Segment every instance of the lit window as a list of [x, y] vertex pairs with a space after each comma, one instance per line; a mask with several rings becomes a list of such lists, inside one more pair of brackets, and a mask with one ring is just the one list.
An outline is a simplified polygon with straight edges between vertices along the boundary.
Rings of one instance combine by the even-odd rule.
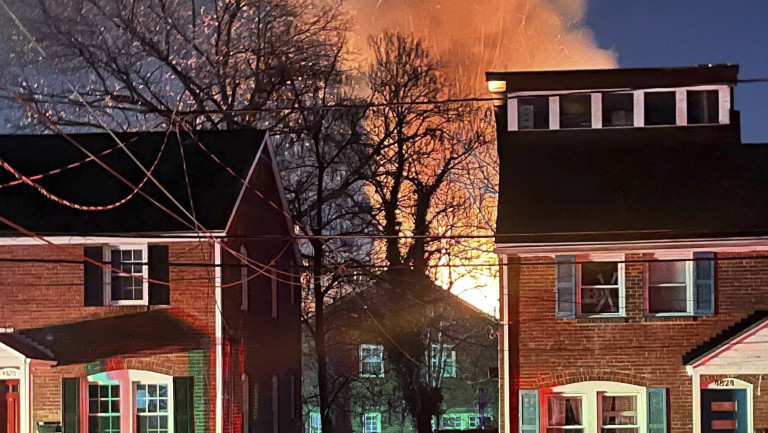
[[441, 429], [450, 430], [457, 430], [462, 429], [462, 418], [461, 414], [445, 414], [441, 416], [440, 425]]
[[146, 303], [148, 287], [148, 267], [144, 263], [147, 257], [147, 248], [132, 246], [111, 246], [107, 249], [109, 254], [108, 259], [112, 272], [105, 272], [107, 279], [106, 284], [111, 302], [117, 304], [137, 304]]
[[167, 433], [169, 430], [169, 403], [168, 386], [161, 384], [136, 384], [135, 396], [137, 417], [137, 433]]
[[580, 315], [620, 314], [623, 297], [622, 289], [624, 285], [620, 283], [620, 271], [624, 268], [617, 262], [589, 262], [581, 264], [578, 293], [579, 297]]
[[554, 432], [559, 433], [567, 431], [573, 433], [582, 432], [584, 427], [583, 418], [582, 396], [550, 395], [547, 400], [547, 432]]
[[118, 384], [97, 384], [91, 383], [88, 387], [88, 398], [89, 402], [88, 419], [88, 425], [89, 433], [120, 433], [120, 388]]
[[603, 127], [625, 127], [634, 125], [634, 95], [630, 93], [606, 93], [602, 95], [603, 117]]
[[637, 395], [613, 395], [603, 394], [601, 404], [602, 410], [601, 419], [602, 433], [637, 433], [639, 426], [638, 422]]
[[518, 130], [543, 129], [549, 129], [549, 98], [546, 96], [537, 96], [535, 97], [526, 97], [518, 99]]
[[363, 344], [359, 346], [360, 366], [360, 377], [380, 377], [384, 375], [383, 350], [383, 346], [379, 345]]
[[381, 433], [381, 413], [366, 413], [363, 417], [363, 433]]
[[320, 433], [322, 429], [322, 425], [321, 420], [320, 413], [315, 412], [311, 412], [309, 418], [309, 425], [306, 433]]
[[691, 313], [692, 304], [693, 288], [691, 281], [692, 277], [692, 261], [667, 261], [651, 261], [648, 266], [648, 312], [652, 314], [671, 313]]
[[560, 129], [583, 128], [591, 128], [592, 124], [591, 101], [591, 95], [587, 94], [579, 94], [567, 95], [568, 94], [559, 96], [560, 112]]
[[448, 345], [435, 344], [431, 344], [430, 363], [430, 368], [433, 375], [438, 375], [442, 374], [443, 377], [456, 377], [456, 353], [452, 346]]
[[645, 92], [644, 96], [645, 110], [644, 108], [645, 122], [646, 126], [676, 125], [676, 96], [674, 91], [663, 91], [661, 92]]
[[691, 125], [696, 124], [715, 124], [719, 123], [719, 96], [717, 90], [695, 91], [687, 90], [687, 123]]

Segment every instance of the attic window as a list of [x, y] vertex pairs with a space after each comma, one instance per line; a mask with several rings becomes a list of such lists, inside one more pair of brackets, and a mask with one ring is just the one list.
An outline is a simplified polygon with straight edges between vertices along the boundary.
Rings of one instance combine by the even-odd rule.
[[518, 100], [518, 130], [543, 129], [549, 129], [549, 99], [547, 96], [524, 97]]
[[719, 96], [717, 90], [695, 91], [688, 90], [687, 93], [687, 122], [689, 125], [700, 124], [715, 124], [719, 123]]
[[663, 91], [661, 92], [646, 92], [644, 95], [645, 101], [645, 126], [676, 125], [676, 97], [674, 91]]
[[607, 93], [602, 95], [603, 115], [603, 127], [622, 127], [633, 126], [634, 122], [634, 95], [631, 93]]
[[562, 95], [559, 99], [560, 107], [560, 129], [585, 128], [592, 128], [591, 99], [591, 95], [587, 94]]

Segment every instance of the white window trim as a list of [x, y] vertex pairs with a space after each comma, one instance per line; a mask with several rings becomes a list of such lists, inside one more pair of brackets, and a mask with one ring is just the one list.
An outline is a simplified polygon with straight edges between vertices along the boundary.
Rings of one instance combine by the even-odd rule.
[[145, 264], [142, 267], [142, 300], [112, 300], [112, 270], [111, 266], [104, 269], [103, 276], [103, 287], [105, 304], [109, 306], [121, 306], [144, 305], [148, 305], [149, 301], [149, 281], [148, 248], [148, 244], [110, 244], [104, 246], [103, 251], [104, 262], [111, 265], [111, 252], [117, 250], [142, 250], [142, 260]]
[[595, 253], [586, 255], [577, 255], [577, 261], [582, 262], [586, 261], [590, 262], [594, 261], [617, 262], [619, 299], [619, 311], [615, 313], [585, 314], [581, 312], [581, 294], [582, 290], [581, 279], [581, 263], [576, 268], [576, 286], [577, 318], [619, 318], [626, 317], [625, 304], [625, 269], [626, 267], [624, 261], [625, 257], [623, 253]]
[[[428, 356], [430, 369], [437, 363], [438, 370], [442, 370], [441, 376], [445, 378], [446, 377], [453, 378], [457, 377], [456, 352], [454, 346], [450, 344], [432, 343], [431, 342]], [[448, 374], [447, 365], [448, 367], [449, 361], [453, 366], [453, 374]], [[439, 356], [445, 360], [445, 363], [440, 362], [437, 358]]]
[[686, 278], [686, 312], [674, 312], [652, 313], [649, 310], [650, 266], [646, 264], [643, 277], [644, 283], [644, 314], [650, 317], [685, 317], [694, 315], [694, 297], [695, 283], [693, 280], [694, 269], [693, 252], [665, 251], [667, 252], [658, 252], [654, 253], [654, 259], [665, 260], [681, 259], [686, 260], [685, 264], [686, 268], [685, 272]]
[[[375, 412], [370, 412], [363, 415], [362, 424], [362, 429], [363, 433], [381, 433], [382, 430], [381, 425], [381, 413]], [[374, 431], [368, 430], [366, 427], [366, 422], [369, 417], [374, 419], [376, 423], [376, 430]]]
[[[359, 368], [358, 372], [360, 378], [379, 378], [384, 377], [384, 364], [383, 355], [384, 353], [382, 345], [372, 344], [359, 344]], [[363, 349], [367, 349], [370, 348], [375, 348], [379, 349], [381, 354], [380, 367], [380, 371], [378, 375], [374, 374], [363, 373]]]
[[540, 392], [540, 418], [541, 432], [546, 433], [548, 425], [548, 397], [555, 395], [582, 397], [582, 426], [584, 433], [600, 433], [601, 414], [597, 413], [600, 407], [598, 398], [603, 395], [614, 396], [635, 396], [637, 404], [637, 416], [638, 422], [637, 433], [647, 433], [647, 422], [646, 418], [647, 408], [647, 391], [645, 387], [617, 382], [601, 381], [589, 381], [553, 387], [547, 392]]
[[103, 385], [112, 384], [120, 385], [120, 419], [121, 431], [135, 433], [137, 429], [136, 420], [136, 383], [152, 385], [164, 385], [168, 387], [168, 433], [174, 433], [174, 401], [173, 377], [159, 373], [140, 370], [119, 370], [99, 373], [94, 375], [87, 376], [85, 380], [81, 380], [80, 394], [81, 398], [81, 431], [88, 431], [88, 418], [89, 414], [88, 403], [88, 384], [95, 384]]
[[[707, 124], [697, 124], [692, 126], [726, 125], [731, 123], [730, 115], [732, 87], [728, 85], [701, 85], [666, 88], [652, 88], [637, 90], [615, 89], [587, 89], [578, 92], [592, 95], [592, 128], [567, 128], [572, 130], [602, 129], [602, 104], [601, 93], [611, 91], [634, 94], [634, 126], [612, 127], [606, 129], [649, 128], [657, 128], [687, 126], [687, 91], [695, 91], [718, 90], [719, 123]], [[527, 129], [522, 131], [545, 131], [560, 130], [559, 119], [559, 95], [573, 93], [575, 92], [570, 91], [528, 91], [507, 93], [507, 131], [520, 131], [518, 123], [518, 97], [549, 96], [549, 129]], [[644, 94], [655, 92], [676, 92], [676, 123], [669, 125], [645, 125], [645, 113]]]

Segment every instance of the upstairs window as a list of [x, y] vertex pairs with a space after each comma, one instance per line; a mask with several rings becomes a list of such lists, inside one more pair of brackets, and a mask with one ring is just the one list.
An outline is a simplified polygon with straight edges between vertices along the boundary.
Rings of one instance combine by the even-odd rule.
[[430, 363], [430, 369], [434, 377], [435, 376], [441, 375], [444, 377], [456, 377], [456, 353], [452, 346], [443, 344], [431, 344]]
[[518, 130], [543, 129], [549, 129], [549, 100], [548, 96], [536, 96], [534, 97], [526, 97], [518, 99]]
[[674, 91], [664, 91], [662, 92], [646, 92], [644, 96], [645, 109], [644, 107], [645, 126], [649, 126], [672, 125], [676, 125], [676, 96]]
[[634, 125], [634, 95], [630, 93], [606, 93], [602, 95], [603, 117], [603, 127], [609, 128], [612, 127], [630, 127]]
[[702, 124], [715, 124], [719, 123], [719, 96], [717, 90], [695, 91], [687, 90], [687, 122], [689, 125]]
[[363, 419], [363, 433], [381, 433], [381, 414], [376, 412], [364, 414]]
[[559, 96], [560, 126], [561, 129], [587, 128], [592, 128], [591, 95], [587, 94], [575, 94], [571, 95], [566, 94]]
[[690, 313], [691, 286], [689, 276], [690, 272], [690, 264], [683, 261], [655, 261], [648, 264], [648, 312], [652, 314], [675, 313]]
[[361, 344], [359, 348], [360, 366], [360, 377], [383, 377], [384, 373], [383, 352], [383, 346], [371, 344]]
[[111, 269], [106, 282], [109, 287], [110, 300], [115, 304], [139, 304], [146, 303], [148, 287], [148, 268], [144, 263], [147, 256], [147, 246], [140, 247], [132, 246], [110, 246], [108, 250]]
[[609, 314], [617, 314], [620, 310], [620, 303], [619, 264], [616, 262], [591, 262], [587, 263], [583, 263], [580, 268], [580, 286], [579, 291], [581, 303], [581, 315]]

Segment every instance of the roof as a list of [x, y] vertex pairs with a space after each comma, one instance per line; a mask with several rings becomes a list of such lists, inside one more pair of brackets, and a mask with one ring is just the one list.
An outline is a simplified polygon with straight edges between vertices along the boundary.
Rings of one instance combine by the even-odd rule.
[[715, 84], [736, 84], [739, 65], [702, 65], [689, 67], [645, 68], [562, 70], [510, 72], [486, 72], [486, 81], [506, 81], [506, 92], [525, 91], [548, 91], [598, 89], [602, 89], [674, 87]]
[[[181, 134], [181, 146], [176, 133], [156, 132], [115, 134], [125, 146], [148, 170], [159, 157], [152, 174], [159, 184], [209, 231], [224, 231], [236, 206], [243, 186], [241, 179], [246, 179], [265, 141], [266, 132], [255, 130], [213, 131], [195, 133], [201, 144], [222, 162], [217, 162], [187, 134]], [[194, 233], [194, 229], [173, 217], [141, 194], [145, 194], [189, 223], [190, 219], [149, 179], [144, 183], [139, 194], [135, 194], [124, 203], [110, 210], [86, 211], [72, 208], [47, 198], [35, 188], [26, 184], [4, 185], [18, 179], [6, 170], [0, 170], [0, 215], [30, 231], [43, 235]], [[60, 135], [0, 135], [0, 158], [24, 176], [33, 176], [64, 168], [34, 181], [52, 194], [78, 205], [99, 206], [120, 202], [134, 191], [95, 161], [81, 162], [88, 157]], [[140, 185], [146, 176], [109, 134], [72, 134], [73, 139], [134, 185]], [[0, 223], [0, 236], [18, 236], [18, 231]], [[232, 170], [240, 179], [227, 171], [222, 164]], [[189, 179], [189, 195], [185, 178]]]
[[19, 330], [15, 334], [28, 340], [50, 352], [58, 365], [92, 362], [116, 356], [135, 356], [195, 350], [203, 348], [212, 341], [212, 337], [175, 317], [168, 310], [153, 310], [145, 312], [83, 321], [47, 327]]
[[53, 357], [52, 353], [40, 345], [25, 337], [17, 332], [13, 333], [0, 333], [0, 343], [8, 347], [26, 358], [37, 360], [53, 361]]
[[499, 135], [500, 181], [496, 242], [500, 244], [540, 244], [586, 242], [612, 242], [757, 236], [768, 235], [768, 176], [768, 144], [741, 144], [737, 129], [730, 125], [698, 127], [645, 128], [630, 131], [588, 130], [566, 132], [568, 139], [553, 138], [554, 133], [534, 131]]
[[683, 365], [689, 365], [733, 340], [763, 322], [768, 318], [768, 311], [757, 311], [735, 323], [710, 339], [702, 343], [682, 356]]

